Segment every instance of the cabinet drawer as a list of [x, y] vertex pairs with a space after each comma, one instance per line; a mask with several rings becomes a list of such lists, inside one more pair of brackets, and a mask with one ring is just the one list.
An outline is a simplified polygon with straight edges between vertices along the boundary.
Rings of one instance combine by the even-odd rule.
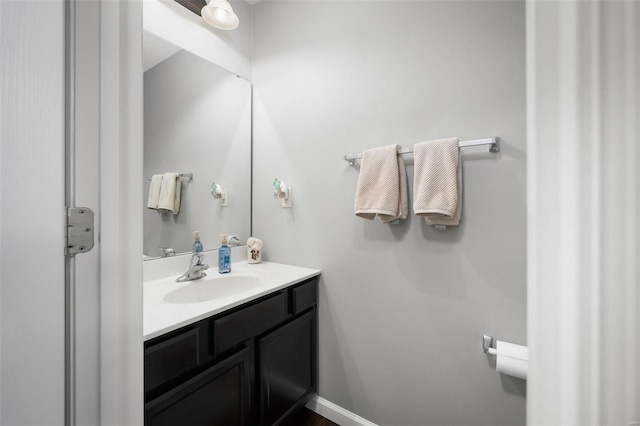
[[292, 291], [293, 315], [297, 314], [314, 305], [317, 303], [317, 278], [309, 282], [293, 288]]
[[251, 338], [263, 332], [285, 320], [286, 316], [286, 298], [284, 293], [280, 293], [267, 299], [263, 300], [241, 310], [218, 319], [213, 320], [213, 356], [215, 357], [222, 352]]
[[145, 388], [145, 393], [153, 389], [160, 385], [185, 373], [194, 368], [198, 365], [199, 341], [198, 329], [191, 329], [164, 341], [149, 347], [145, 349], [145, 368], [144, 372]]

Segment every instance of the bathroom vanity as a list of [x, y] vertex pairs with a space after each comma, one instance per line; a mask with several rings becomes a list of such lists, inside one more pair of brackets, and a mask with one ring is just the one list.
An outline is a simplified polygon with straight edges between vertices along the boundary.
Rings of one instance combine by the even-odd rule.
[[258, 266], [241, 263], [233, 264], [232, 273], [221, 276], [214, 271], [209, 271], [209, 277], [187, 283], [174, 283], [175, 277], [145, 282], [145, 351], [145, 425], [151, 426], [187, 424], [192, 425], [277, 425], [297, 407], [307, 402], [317, 391], [317, 308], [318, 270], [264, 262]]

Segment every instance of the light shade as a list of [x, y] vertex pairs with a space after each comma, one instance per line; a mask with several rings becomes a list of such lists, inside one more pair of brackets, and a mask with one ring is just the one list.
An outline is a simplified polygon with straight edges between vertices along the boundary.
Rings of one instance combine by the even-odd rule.
[[232, 30], [238, 27], [239, 23], [239, 20], [237, 16], [234, 12], [228, 0], [207, 0], [207, 5], [201, 9], [201, 15], [206, 22], [213, 27], [225, 30]]

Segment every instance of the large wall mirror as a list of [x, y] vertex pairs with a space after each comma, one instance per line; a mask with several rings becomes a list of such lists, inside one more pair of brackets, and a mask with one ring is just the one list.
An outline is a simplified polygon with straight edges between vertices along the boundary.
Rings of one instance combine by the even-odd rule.
[[[162, 257], [161, 248], [170, 248], [177, 254], [191, 251], [194, 240], [194, 231], [199, 231], [205, 250], [219, 248], [221, 240], [220, 234], [236, 235], [242, 245], [250, 235], [251, 220], [251, 83], [200, 57], [196, 56], [145, 30], [144, 35], [144, 171], [145, 175], [144, 210], [144, 255], [146, 259]], [[149, 192], [152, 188], [150, 179], [155, 175], [163, 175], [167, 173], [192, 174], [192, 178], [180, 177], [181, 189], [178, 215], [159, 209], [148, 208]], [[227, 205], [211, 193], [214, 182], [227, 192]]]

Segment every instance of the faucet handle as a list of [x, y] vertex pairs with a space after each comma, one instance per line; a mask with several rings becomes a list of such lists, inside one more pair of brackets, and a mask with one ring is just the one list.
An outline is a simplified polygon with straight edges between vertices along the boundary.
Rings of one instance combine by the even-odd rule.
[[240, 241], [238, 237], [235, 235], [229, 235], [228, 238], [228, 245], [231, 247], [235, 247], [240, 245]]
[[204, 259], [204, 254], [202, 253], [194, 253], [192, 256], [191, 260], [191, 264], [192, 266], [201, 265]]
[[175, 251], [173, 248], [169, 247], [160, 247], [158, 248], [161, 253], [161, 256], [164, 257], [168, 257], [175, 256]]

